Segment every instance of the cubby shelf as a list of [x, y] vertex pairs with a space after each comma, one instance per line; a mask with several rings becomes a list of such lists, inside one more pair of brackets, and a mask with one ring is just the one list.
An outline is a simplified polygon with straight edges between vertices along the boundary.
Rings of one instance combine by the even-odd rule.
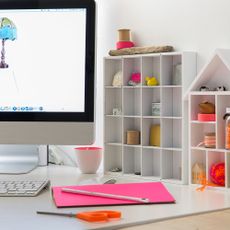
[[[160, 53], [144, 55], [131, 55], [115, 57], [105, 57], [104, 60], [104, 172], [112, 175], [115, 168], [122, 170], [119, 175], [132, 176], [140, 178], [152, 178], [152, 180], [160, 180], [175, 183], [184, 184], [188, 182], [187, 174], [187, 152], [184, 145], [186, 137], [186, 133], [184, 129], [184, 123], [186, 122], [183, 101], [183, 94], [191, 83], [196, 74], [196, 52], [173, 52], [169, 53]], [[150, 129], [153, 124], [160, 125], [160, 146], [150, 146]], [[133, 145], [127, 144], [126, 138], [128, 130], [138, 130], [140, 134], [140, 145]], [[140, 85], [134, 86], [129, 86], [128, 83], [133, 72], [138, 72], [142, 75]], [[117, 72], [121, 73], [122, 80], [122, 85], [118, 87], [112, 86], [114, 76]], [[147, 86], [145, 80], [146, 76], [155, 77], [160, 84], [156, 86]], [[175, 67], [181, 64], [181, 78], [180, 82], [173, 80]], [[152, 115], [152, 103], [160, 103], [160, 111], [159, 115]], [[121, 110], [121, 114], [115, 115], [112, 113], [114, 108]]]
[[[211, 165], [214, 163], [224, 162], [226, 175], [225, 180], [225, 188], [230, 188], [229, 174], [227, 175], [229, 165], [230, 150], [225, 149], [225, 122], [223, 118], [227, 107], [230, 107], [230, 91], [216, 92], [198, 92], [193, 91], [190, 95], [190, 105], [189, 109], [190, 125], [190, 136], [189, 140], [190, 146], [190, 175], [190, 183], [193, 184], [192, 175], [192, 169], [195, 163], [202, 163], [204, 167], [207, 180], [210, 180], [210, 173], [209, 173]], [[211, 101], [215, 103], [216, 117], [216, 121], [204, 122], [197, 121], [191, 119], [198, 113], [197, 108], [199, 103], [203, 102], [203, 100], [207, 100]], [[204, 140], [205, 134], [210, 132], [215, 133], [216, 141], [216, 148], [207, 148], [203, 146], [196, 146]], [[202, 155], [203, 157], [199, 156]]]

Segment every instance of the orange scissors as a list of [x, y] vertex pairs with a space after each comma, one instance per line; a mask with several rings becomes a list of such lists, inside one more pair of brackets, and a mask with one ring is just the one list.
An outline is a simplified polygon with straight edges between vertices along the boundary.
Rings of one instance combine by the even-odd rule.
[[78, 218], [89, 222], [94, 222], [107, 221], [110, 219], [120, 219], [121, 217], [121, 213], [120, 211], [106, 210], [100, 210], [96, 211], [91, 211], [76, 213], [65, 213], [51, 212], [37, 211], [37, 214], [55, 215], [61, 216], [72, 217]]

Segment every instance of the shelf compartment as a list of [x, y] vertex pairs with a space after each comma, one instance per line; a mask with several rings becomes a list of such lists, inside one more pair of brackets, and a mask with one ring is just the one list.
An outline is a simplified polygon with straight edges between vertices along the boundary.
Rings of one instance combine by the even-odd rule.
[[160, 95], [160, 88], [147, 88], [144, 90], [142, 90], [142, 115], [145, 116], [152, 116], [152, 103], [159, 103], [161, 102]]
[[[182, 83], [182, 71], [180, 67], [180, 76], [179, 76], [180, 80], [173, 81], [173, 74], [174, 73], [177, 71], [175, 66], [182, 63], [182, 56], [180, 55], [162, 55], [161, 58], [161, 79], [161, 85], [181, 85]], [[179, 66], [178, 68], [178, 74], [179, 74]]]
[[225, 159], [225, 187], [230, 188], [230, 152], [226, 152]]
[[158, 54], [155, 55], [150, 57], [142, 57], [142, 85], [146, 85], [145, 78], [148, 77], [155, 77], [160, 85], [160, 55]]
[[190, 109], [190, 116], [192, 121], [194, 121], [198, 120], [199, 106], [199, 104], [207, 101], [216, 105], [215, 96], [216, 95], [190, 95], [190, 104], [191, 102]]
[[209, 152], [207, 152], [208, 156], [208, 165], [206, 175], [208, 176], [206, 176], [208, 180], [208, 181], [212, 182], [210, 176], [210, 171], [211, 167], [214, 163], [218, 163], [225, 162], [225, 152], [207, 151]]
[[[192, 148], [193, 147], [200, 147], [198, 146], [201, 142], [204, 142], [204, 138], [206, 133], [216, 133], [216, 127], [215, 123], [192, 123], [191, 126], [191, 134], [190, 139]], [[204, 145], [200, 146], [201, 147], [204, 147], [202, 146]]]
[[217, 98], [217, 106], [216, 110], [217, 116], [217, 147], [220, 148], [225, 148], [225, 121], [223, 118], [226, 112], [226, 108], [230, 108], [230, 95], [218, 95]]
[[123, 113], [124, 115], [128, 115], [135, 116], [135, 115], [140, 116], [141, 114], [141, 89], [139, 88], [125, 88], [123, 92], [124, 96], [123, 103]]
[[108, 115], [113, 115], [113, 109], [117, 108], [118, 109], [122, 111], [122, 90], [121, 88], [117, 88], [113, 87], [115, 88], [105, 88], [105, 93], [107, 96], [107, 100], [105, 100], [105, 114]]
[[[136, 130], [140, 132], [140, 138], [141, 136], [141, 119], [139, 118], [128, 117], [124, 117], [123, 122], [123, 136], [124, 134], [123, 140], [123, 144], [127, 144], [127, 131], [132, 130]], [[141, 138], [140, 140], [140, 145], [141, 143]]]
[[112, 169], [118, 168], [122, 170], [122, 146], [115, 146], [107, 145], [106, 143], [104, 151], [104, 171], [107, 172], [111, 172], [111, 168]]
[[[193, 168], [196, 163], [203, 165], [203, 169], [206, 176], [207, 161], [206, 156], [206, 151], [200, 150], [191, 150], [191, 164], [190, 171], [191, 169], [190, 174], [191, 172], [190, 179], [190, 183], [193, 184], [198, 184], [193, 182]], [[202, 174], [201, 176], [203, 176]]]
[[218, 55], [215, 55], [215, 56], [203, 72], [202, 74], [202, 78], [199, 82], [199, 85], [197, 85], [197, 89], [195, 90], [199, 90], [199, 86], [203, 85], [208, 87], [212, 90], [221, 85], [221, 86], [225, 86], [229, 91], [230, 87], [229, 81], [230, 75], [230, 73], [228, 65], [224, 60], [226, 59], [224, 57], [222, 61]]
[[129, 58], [124, 58], [123, 61], [123, 85], [126, 86], [127, 86], [132, 74], [137, 72], [141, 73], [141, 58], [139, 57], [131, 57]]
[[157, 149], [143, 149], [142, 152], [142, 176], [151, 176], [160, 179], [160, 174], [161, 156], [161, 150]]
[[119, 118], [109, 117], [105, 117], [105, 127], [104, 132], [105, 143], [122, 143], [122, 118], [118, 117]]
[[178, 117], [182, 116], [182, 103], [180, 103], [182, 100], [182, 88], [162, 88], [161, 100], [162, 106], [162, 111], [161, 115], [164, 116], [173, 116]]
[[112, 86], [113, 79], [115, 74], [119, 71], [122, 71], [122, 59], [104, 59], [104, 74], [105, 72], [104, 76], [105, 86]]
[[162, 150], [162, 179], [166, 179], [181, 180], [182, 178], [182, 152], [180, 151]]
[[161, 119], [162, 127], [161, 138], [162, 142], [162, 147], [165, 148], [182, 148], [182, 119]]
[[123, 149], [123, 172], [124, 174], [128, 174], [141, 175], [138, 173], [141, 173], [141, 148], [134, 148], [130, 146], [124, 146]]
[[160, 147], [158, 146], [151, 146], [150, 143], [150, 134], [151, 126], [154, 125], [160, 125], [161, 127], [161, 123], [160, 119], [156, 118], [152, 118], [154, 119], [142, 119], [142, 144], [143, 146], [156, 147]]

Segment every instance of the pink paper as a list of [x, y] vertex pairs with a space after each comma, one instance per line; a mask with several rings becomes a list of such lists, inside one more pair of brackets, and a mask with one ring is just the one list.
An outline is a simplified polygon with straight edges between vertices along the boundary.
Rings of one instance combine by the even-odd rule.
[[57, 207], [77, 207], [94, 206], [117, 205], [147, 204], [136, 201], [133, 201], [117, 199], [107, 198], [92, 196], [78, 194], [68, 193], [61, 191], [61, 188], [67, 188], [83, 190], [95, 192], [99, 192], [104, 193], [119, 195], [130, 196], [142, 198], [148, 198], [151, 202], [148, 204], [155, 203], [173, 203], [176, 201], [161, 182], [146, 182], [141, 183], [116, 184], [103, 184], [91, 185], [75, 186], [53, 187], [52, 189], [54, 201]]

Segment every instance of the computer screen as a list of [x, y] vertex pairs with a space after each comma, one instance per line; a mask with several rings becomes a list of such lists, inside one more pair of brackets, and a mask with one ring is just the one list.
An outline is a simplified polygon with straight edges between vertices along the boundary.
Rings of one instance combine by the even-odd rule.
[[0, 0], [0, 95], [0, 143], [9, 144], [92, 144], [94, 140], [94, 107], [95, 59], [95, 2], [91, 0]]
[[0, 112], [66, 112], [85, 112], [85, 58], [86, 52], [85, 48], [86, 44], [86, 9], [70, 9], [66, 9], [29, 9], [7, 10], [0, 10], [0, 39], [4, 42], [5, 56], [4, 61], [0, 62]]

